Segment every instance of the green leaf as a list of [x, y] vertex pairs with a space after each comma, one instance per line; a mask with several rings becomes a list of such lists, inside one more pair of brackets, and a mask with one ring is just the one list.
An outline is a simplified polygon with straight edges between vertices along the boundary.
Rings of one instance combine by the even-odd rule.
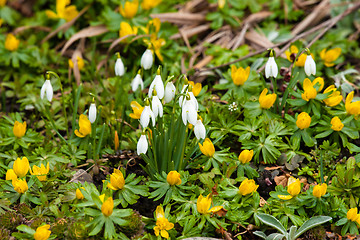
[[254, 232], [253, 233], [253, 234], [260, 237], [264, 239], [266, 239], [266, 234], [264, 232], [260, 231], [256, 231]]
[[287, 233], [286, 229], [284, 227], [280, 222], [279, 220], [278, 220], [274, 217], [268, 214], [258, 214], [257, 216], [261, 222], [274, 228], [278, 230], [284, 235]]
[[35, 230], [28, 226], [24, 225], [19, 225], [21, 226], [16, 227], [16, 229], [27, 233], [31, 235], [33, 235], [35, 232]]
[[308, 220], [300, 227], [296, 233], [296, 234], [293, 239], [300, 237], [300, 235], [301, 235], [308, 230], [317, 226], [325, 223], [331, 220], [332, 218], [328, 216], [315, 216]]

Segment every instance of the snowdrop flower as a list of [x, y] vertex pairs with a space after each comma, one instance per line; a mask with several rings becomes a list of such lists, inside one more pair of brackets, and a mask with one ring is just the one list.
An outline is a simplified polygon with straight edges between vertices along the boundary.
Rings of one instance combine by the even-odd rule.
[[152, 110], [154, 114], [155, 118], [157, 118], [158, 114], [161, 118], [163, 115], [163, 108], [162, 104], [159, 99], [157, 95], [154, 94], [153, 98], [152, 99]]
[[117, 59], [115, 65], [115, 75], [118, 76], [123, 76], [125, 73], [125, 69], [124, 65], [122, 61], [119, 53], [117, 53]]
[[164, 102], [167, 103], [171, 102], [174, 97], [175, 97], [175, 93], [176, 89], [173, 83], [172, 82], [168, 82], [166, 85], [165, 89], [164, 98]]
[[[181, 93], [185, 93], [184, 92], [187, 87], [187, 90], [185, 94], [189, 96], [191, 98], [188, 100], [192, 101], [192, 102], [194, 106], [196, 111], [198, 111], [198, 103], [192, 91], [192, 86], [190, 85], [184, 85], [183, 89], [182, 89]], [[182, 107], [183, 107], [186, 101], [184, 97], [182, 96], [180, 96], [179, 99], [179, 106]]]
[[148, 100], [147, 103], [145, 105], [144, 109], [141, 114], [140, 119], [140, 123], [144, 130], [149, 124], [150, 120], [151, 117], [152, 121], [153, 128], [155, 125], [155, 116], [152, 110], [150, 108]]
[[161, 99], [164, 97], [164, 86], [163, 82], [161, 78], [160, 72], [160, 68], [158, 68], [157, 73], [157, 74], [154, 79], [149, 88], [149, 90], [148, 94], [149, 98], [151, 98], [153, 93], [153, 91], [155, 88], [158, 98]]
[[188, 122], [193, 125], [196, 125], [197, 119], [197, 111], [193, 102], [194, 101], [191, 101], [189, 96], [187, 96], [183, 106], [182, 107], [182, 118], [184, 125], [187, 125]]
[[145, 69], [143, 70], [147, 70], [151, 68], [153, 63], [153, 54], [151, 50], [149, 49], [147, 49], [143, 54], [141, 58], [141, 67]]
[[315, 75], [316, 73], [316, 64], [312, 57], [310, 53], [310, 50], [308, 49], [306, 49], [306, 51], [308, 55], [307, 55], [304, 67], [305, 72], [307, 76], [310, 76], [311, 74]]
[[146, 135], [144, 134], [142, 134], [137, 144], [137, 154], [140, 155], [141, 153], [146, 154], [148, 147], [148, 142], [146, 138]]
[[45, 80], [45, 81], [41, 89], [40, 96], [43, 100], [46, 93], [46, 97], [49, 102], [51, 102], [51, 101], [53, 97], [53, 88], [51, 84], [50, 80]]
[[91, 103], [90, 107], [89, 108], [89, 121], [92, 123], [94, 123], [96, 119], [97, 113], [97, 111], [95, 103]]
[[265, 66], [265, 74], [266, 78], [272, 77], [276, 78], [278, 73], [278, 68], [275, 61], [274, 56], [273, 50], [271, 48], [270, 52], [270, 56]]
[[137, 74], [134, 79], [133, 79], [131, 83], [132, 91], [135, 92], [138, 88], [140, 85], [142, 91], [144, 87], [143, 82], [143, 81], [140, 74], [140, 69]]
[[206, 134], [206, 130], [201, 120], [199, 119], [198, 119], [194, 127], [194, 133], [197, 139], [199, 140], [201, 139], [205, 139]]

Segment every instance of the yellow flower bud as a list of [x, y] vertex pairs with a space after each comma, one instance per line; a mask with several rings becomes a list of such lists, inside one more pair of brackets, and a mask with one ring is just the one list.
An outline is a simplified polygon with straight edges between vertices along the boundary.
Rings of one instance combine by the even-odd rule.
[[2, 7], [6, 5], [7, 1], [8, 0], [0, 0], [0, 7]]
[[49, 172], [49, 163], [48, 161], [46, 168], [45, 167], [42, 163], [41, 166], [42, 167], [39, 167], [35, 165], [34, 164], [33, 169], [32, 171], [30, 167], [30, 171], [31, 175], [36, 175], [37, 177], [40, 181], [44, 181], [46, 180], [46, 176]]
[[124, 21], [120, 23], [120, 27], [119, 34], [120, 38], [124, 37], [128, 35], [132, 35], [132, 34], [136, 35], [138, 31], [138, 28], [136, 27], [130, 27], [132, 26], [128, 23]]
[[224, 208], [221, 206], [215, 206], [210, 209], [209, 209], [211, 205], [211, 201], [212, 201], [210, 194], [208, 194], [208, 195], [205, 199], [201, 194], [198, 198], [197, 203], [197, 211], [200, 213], [206, 215], [204, 214], [212, 213], [220, 211], [220, 210]]
[[263, 109], [268, 109], [273, 106], [277, 97], [277, 95], [275, 93], [267, 95], [268, 90], [266, 87], [261, 93], [259, 99], [260, 107]]
[[119, 139], [117, 131], [115, 131], [114, 139], [114, 143], [115, 151], [117, 151], [119, 147]]
[[[291, 58], [292, 53], [293, 54], [297, 55], [299, 51], [297, 47], [294, 45], [293, 44], [290, 48], [290, 51], [285, 51], [285, 55], [286, 55], [288, 60], [291, 62], [293, 62]], [[302, 67], [304, 67], [307, 55], [304, 53], [298, 57], [298, 58], [295, 64], [295, 66]], [[313, 55], [312, 57], [314, 58]]]
[[13, 165], [13, 169], [16, 175], [20, 178], [25, 177], [30, 167], [28, 159], [25, 157], [21, 158], [23, 159], [18, 158], [15, 161]]
[[351, 115], [355, 115], [355, 117], [356, 119], [359, 114], [360, 116], [360, 101], [352, 102], [354, 95], [354, 91], [353, 91], [349, 93], [346, 98], [345, 103], [346, 112]]
[[16, 120], [14, 124], [13, 131], [14, 135], [18, 138], [20, 138], [24, 136], [26, 131], [26, 126], [27, 126], [26, 122], [21, 123], [17, 121]]
[[288, 181], [287, 191], [291, 196], [295, 196], [299, 194], [301, 190], [301, 184], [299, 179], [295, 179], [294, 177], [290, 177]]
[[112, 215], [113, 211], [114, 204], [113, 199], [114, 198], [110, 197], [102, 204], [101, 210], [104, 216], [108, 217]]
[[256, 191], [259, 186], [260, 185], [256, 185], [254, 180], [252, 179], [250, 180], [246, 178], [240, 185], [239, 188], [239, 193], [244, 196], [252, 193]]
[[13, 169], [8, 169], [6, 173], [6, 180], [11, 180], [13, 181], [17, 179], [17, 175], [15, 173]]
[[317, 197], [318, 198], [319, 198], [324, 195], [326, 194], [327, 189], [327, 185], [326, 183], [322, 183], [324, 184], [314, 186], [313, 191], [313, 196]]
[[336, 106], [337, 105], [341, 102], [343, 98], [339, 90], [338, 92], [334, 85], [331, 85], [324, 90], [324, 94], [331, 92], [331, 93], [328, 97], [328, 98], [323, 100], [327, 106], [332, 107]]
[[153, 8], [160, 4], [163, 1], [161, 0], [143, 0], [141, 6], [144, 10], [148, 10]]
[[[81, 71], [84, 67], [84, 61], [81, 57], [77, 56], [76, 59], [77, 59], [77, 63], [79, 71]], [[68, 61], [69, 67], [73, 69], [74, 68], [74, 64], [72, 60], [73, 59], [69, 59]]]
[[107, 187], [113, 190], [119, 190], [123, 189], [124, 185], [125, 185], [125, 181], [122, 172], [118, 169], [114, 169], [114, 171], [112, 175], [111, 173], [110, 179], [110, 183], [107, 184]]
[[136, 101], [132, 101], [131, 104], [131, 108], [132, 106], [133, 113], [130, 113], [129, 116], [134, 119], [140, 119], [142, 112], [144, 109], [144, 107], [143, 107], [138, 103]]
[[136, 15], [138, 8], [138, 0], [134, 0], [133, 2], [126, 1], [124, 5], [125, 6], [120, 5], [119, 10], [120, 13], [123, 17], [131, 19], [132, 18]]
[[348, 210], [347, 215], [347, 219], [349, 219], [351, 221], [355, 222], [359, 219], [359, 215], [357, 214], [358, 210], [356, 207], [354, 208], [352, 208]]
[[303, 112], [299, 114], [297, 118], [296, 124], [299, 129], [302, 129], [309, 128], [309, 127], [311, 123], [311, 118], [308, 113], [304, 112]]
[[202, 89], [202, 84], [200, 83], [196, 83], [196, 85], [193, 81], [189, 81], [189, 83], [192, 87], [192, 91], [194, 95], [194, 96], [198, 96]]
[[325, 66], [329, 67], [334, 66], [334, 64], [333, 62], [337, 60], [341, 53], [341, 48], [336, 48], [329, 50], [323, 49], [320, 53], [320, 57], [324, 62]]
[[245, 69], [241, 67], [237, 68], [235, 67], [237, 66], [232, 65], [231, 70], [231, 77], [234, 84], [238, 86], [240, 85], [241, 87], [247, 81], [250, 74], [250, 68], [249, 66]]
[[337, 117], [333, 117], [331, 121], [332, 127], [331, 125], [331, 129], [333, 129], [335, 131], [341, 131], [344, 126], [344, 125], [339, 118], [340, 117], [335, 116]]
[[243, 150], [240, 154], [238, 158], [239, 160], [242, 164], [246, 164], [246, 163], [250, 162], [253, 156], [253, 150]]
[[[80, 188], [77, 188], [76, 191], [76, 198], [80, 200], [84, 199], [84, 196], [81, 191]], [[81, 188], [85, 190], [85, 188], [81, 187]]]
[[79, 130], [76, 129], [75, 131], [75, 135], [81, 138], [85, 137], [86, 136], [91, 133], [91, 122], [89, 121], [87, 116], [83, 114], [81, 114], [79, 120]]
[[12, 184], [14, 188], [14, 190], [21, 194], [25, 193], [28, 189], [28, 187], [27, 183], [25, 179], [24, 180], [20, 179], [15, 179], [17, 180], [12, 181]]
[[176, 171], [170, 171], [167, 176], [167, 181], [169, 184], [170, 185], [180, 185], [182, 181], [181, 180], [180, 175], [181, 174]]
[[213, 144], [209, 138], [206, 138], [202, 146], [199, 142], [199, 147], [202, 153], [208, 157], [213, 157], [215, 152], [215, 148]]
[[13, 34], [9, 33], [6, 38], [5, 43], [5, 48], [10, 51], [13, 51], [17, 50], [19, 46], [20, 40], [17, 39]]
[[46, 240], [50, 237], [51, 231], [48, 229], [50, 229], [50, 225], [46, 224], [46, 225], [41, 226], [37, 228], [35, 233], [34, 234], [34, 239], [37, 240]]

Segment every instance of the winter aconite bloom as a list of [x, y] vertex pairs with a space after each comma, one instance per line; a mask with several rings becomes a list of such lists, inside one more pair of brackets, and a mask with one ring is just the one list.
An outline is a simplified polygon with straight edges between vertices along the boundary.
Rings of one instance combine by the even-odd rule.
[[144, 109], [144, 107], [143, 107], [138, 103], [136, 101], [132, 101], [130, 105], [131, 105], [133, 112], [134, 113], [130, 113], [129, 116], [134, 119], [140, 119], [142, 113]]
[[277, 95], [275, 93], [267, 95], [268, 90], [266, 87], [261, 93], [259, 99], [260, 107], [263, 109], [268, 109], [273, 106], [277, 97]]
[[104, 201], [102, 205], [101, 210], [104, 216], [108, 217], [112, 215], [113, 211], [114, 204], [113, 199], [114, 198], [110, 197], [105, 201]]
[[337, 105], [341, 102], [343, 98], [339, 90], [338, 92], [334, 85], [331, 85], [324, 90], [324, 94], [331, 92], [329, 93], [331, 93], [328, 97], [328, 98], [323, 100], [326, 105], [330, 107], [333, 107]]
[[200, 83], [196, 83], [196, 85], [193, 81], [189, 81], [189, 84], [192, 85], [192, 94], [193, 92], [194, 96], [198, 96], [202, 89], [202, 84]]
[[178, 185], [182, 183], [180, 182], [182, 182], [180, 177], [180, 173], [179, 173], [176, 171], [170, 171], [167, 176], [167, 181], [169, 184], [170, 185]]
[[303, 100], [308, 101], [311, 99], [315, 99], [317, 92], [312, 83], [310, 79], [306, 78], [303, 83], [304, 94], [303, 92], [302, 95], [301, 94]]
[[28, 189], [28, 187], [27, 183], [25, 179], [14, 179], [16, 180], [12, 181], [13, 186], [15, 191], [21, 194], [25, 193]]
[[278, 73], [278, 69], [277, 65], [273, 56], [270, 56], [265, 66], [265, 74], [266, 78], [272, 77], [276, 78]]
[[347, 215], [347, 219], [354, 222], [358, 221], [358, 220], [360, 216], [358, 213], [358, 209], [355, 207], [356, 208], [352, 208], [348, 210]]
[[304, 70], [307, 76], [314, 75], [316, 74], [316, 64], [311, 55], [309, 54], [311, 53], [308, 53], [304, 66]]
[[147, 49], [143, 54], [141, 58], [141, 67], [145, 70], [147, 70], [151, 68], [154, 60], [153, 53], [150, 49]]
[[205, 199], [200, 193], [200, 195], [197, 200], [197, 210], [200, 214], [204, 214], [205, 215], [209, 213], [212, 213], [217, 212], [223, 208], [222, 206], [215, 206], [210, 209], [211, 204], [212, 200], [212, 199], [209, 193]]
[[141, 4], [141, 6], [144, 10], [148, 10], [153, 8], [160, 4], [163, 1], [161, 0], [143, 0]]
[[[299, 51], [297, 47], [295, 45], [291, 45], [290, 50], [291, 51], [285, 51], [287, 58], [290, 62], [293, 62], [293, 59], [291, 59], [291, 55], [297, 55]], [[302, 67], [304, 66], [306, 59], [307, 54], [303, 53], [297, 59], [295, 66]]]
[[213, 144], [209, 138], [206, 138], [203, 143], [203, 144], [202, 146], [200, 142], [199, 145], [199, 147], [202, 153], [208, 157], [213, 157], [215, 152], [215, 148]]
[[50, 237], [51, 231], [48, 229], [50, 229], [50, 225], [46, 224], [46, 225], [41, 226], [37, 228], [35, 233], [34, 234], [34, 239], [37, 240], [46, 240]]
[[0, 0], [0, 7], [4, 7], [6, 5], [7, 1], [8, 0]]
[[143, 153], [143, 154], [147, 154], [146, 153], [148, 149], [148, 142], [146, 138], [146, 135], [144, 134], [142, 134], [137, 144], [137, 154], [139, 155]]
[[[81, 191], [80, 188], [77, 188], [76, 191], [76, 198], [80, 200], [84, 199], [84, 196]], [[83, 186], [82, 189], [84, 189]]]
[[26, 126], [27, 126], [26, 122], [21, 123], [17, 121], [16, 120], [14, 124], [13, 131], [14, 135], [18, 138], [20, 138], [24, 136], [26, 131]]
[[242, 164], [246, 164], [246, 163], [250, 162], [253, 156], [253, 150], [243, 150], [240, 154], [238, 158], [239, 160]]
[[75, 131], [75, 135], [81, 138], [85, 137], [91, 133], [91, 122], [89, 121], [87, 116], [83, 114], [81, 114], [79, 118], [79, 130], [76, 129]]
[[32, 171], [30, 167], [30, 170], [31, 175], [33, 175], [37, 176], [37, 177], [40, 181], [44, 181], [46, 180], [46, 176], [49, 172], [49, 163], [48, 161], [46, 168], [45, 168], [44, 164], [40, 164], [42, 165], [39, 167], [35, 165], [34, 164]]
[[322, 185], [318, 185], [314, 186], [313, 191], [313, 196], [319, 198], [325, 195], [327, 190], [327, 184], [325, 183], [320, 184]]
[[288, 193], [292, 196], [295, 196], [299, 194], [301, 190], [301, 184], [299, 179], [295, 179], [294, 177], [290, 177], [288, 181], [288, 185], [287, 188]]
[[50, 102], [52, 101], [53, 95], [53, 88], [51, 84], [50, 80], [46, 79], [41, 89], [40, 95], [41, 99], [44, 99], [46, 93], [46, 99]]
[[256, 185], [254, 180], [252, 179], [250, 179], [250, 180], [246, 178], [240, 185], [239, 188], [239, 193], [244, 196], [252, 193], [256, 191], [259, 186], [260, 185]]
[[6, 173], [6, 178], [4, 179], [8, 180], [12, 180], [13, 181], [17, 179], [17, 176], [13, 169], [8, 169]]
[[75, 5], [66, 6], [70, 4], [70, 0], [56, 0], [56, 13], [50, 10], [46, 10], [46, 12], [45, 12], [48, 18], [57, 19], [59, 18], [64, 19], [68, 22], [70, 21], [78, 15], [78, 12]]
[[341, 48], [335, 48], [330, 50], [324, 49], [320, 52], [320, 58], [324, 61], [324, 65], [328, 67], [330, 67], [334, 66], [334, 62], [337, 60], [341, 53]]
[[359, 114], [360, 116], [360, 101], [352, 102], [354, 95], [354, 90], [347, 95], [345, 102], [345, 105], [346, 111], [348, 114], [355, 115], [355, 119]]
[[250, 68], [249, 66], [246, 68], [245, 69], [241, 67], [237, 68], [236, 67], [235, 65], [232, 65], [231, 70], [231, 76], [232, 80], [235, 85], [240, 86], [244, 85], [244, 83], [248, 80], [250, 73]]
[[331, 129], [333, 129], [335, 131], [341, 131], [344, 126], [344, 125], [341, 121], [339, 117], [335, 116], [337, 117], [334, 117], [332, 118], [330, 124], [331, 122], [332, 127], [331, 125]]
[[167, 231], [172, 229], [174, 226], [175, 225], [167, 220], [169, 219], [165, 218], [165, 216], [164, 211], [162, 206], [157, 206], [156, 211], [156, 225], [154, 228], [155, 235], [157, 236], [161, 235], [161, 237], [168, 239], [169, 237], [169, 235]]
[[[76, 57], [77, 66], [80, 72], [84, 67], [85, 65], [83, 58], [82, 58], [79, 56]], [[73, 63], [72, 59], [69, 59], [68, 61], [69, 67], [73, 69], [74, 67], [74, 61]]]
[[125, 6], [120, 5], [119, 10], [120, 13], [123, 17], [131, 19], [132, 18], [136, 15], [138, 8], [138, 4], [139, 6], [138, 0], [135, 0], [131, 2], [130, 1], [126, 1], [124, 5]]
[[300, 113], [297, 117], [297, 119], [296, 124], [299, 129], [304, 129], [309, 128], [309, 127], [311, 123], [311, 118], [308, 113], [304, 112]]
[[130, 27], [132, 26], [128, 23], [124, 21], [120, 23], [120, 27], [119, 34], [120, 38], [124, 37], [128, 35], [136, 35], [138, 31], [138, 28], [136, 27]]
[[107, 184], [107, 187], [113, 190], [121, 190], [125, 186], [125, 182], [123, 174], [119, 169], [114, 169], [113, 175], [112, 173], [110, 176], [110, 183]]
[[28, 172], [30, 167], [28, 159], [25, 157], [21, 158], [23, 159], [18, 158], [15, 161], [13, 165], [13, 169], [16, 175], [20, 178], [25, 177], [27, 173]]
[[10, 51], [16, 51], [18, 49], [20, 42], [21, 41], [17, 39], [13, 34], [9, 33], [10, 34], [7, 34], [5, 41], [5, 48]]

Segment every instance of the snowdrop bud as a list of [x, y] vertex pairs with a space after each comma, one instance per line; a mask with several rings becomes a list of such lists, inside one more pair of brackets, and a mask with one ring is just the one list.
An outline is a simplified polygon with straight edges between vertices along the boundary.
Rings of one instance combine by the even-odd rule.
[[140, 117], [140, 122], [141, 126], [145, 129], [149, 124], [150, 120], [150, 117], [152, 120], [152, 124], [154, 128], [155, 124], [155, 116], [151, 109], [149, 105], [146, 105], [143, 110]]
[[273, 56], [270, 56], [265, 66], [265, 77], [267, 78], [272, 77], [276, 78], [278, 73], [278, 68], [276, 64], [275, 60]]
[[49, 102], [51, 102], [51, 101], [53, 97], [53, 90], [50, 80], [46, 80], [43, 85], [41, 89], [40, 95], [41, 99], [43, 99], [45, 95], [46, 92], [46, 97]]
[[164, 102], [167, 103], [171, 102], [174, 97], [175, 97], [175, 93], [176, 89], [173, 83], [172, 82], [168, 82], [166, 85], [165, 89], [164, 98]]
[[146, 154], [148, 147], [148, 142], [146, 138], [146, 135], [144, 134], [142, 134], [137, 144], [137, 154], [140, 155], [141, 153]]
[[316, 73], [316, 64], [311, 55], [310, 52], [309, 53], [306, 58], [305, 64], [304, 65], [304, 69], [307, 76], [310, 76], [311, 74], [315, 75]]
[[140, 74], [140, 69], [139, 71], [135, 77], [132, 81], [131, 83], [132, 91], [134, 91], [135, 92], [138, 88], [140, 85], [142, 91], [144, 87], [143, 82], [143, 81]]
[[203, 139], [205, 139], [206, 134], [206, 130], [201, 120], [197, 120], [197, 121], [194, 127], [194, 131], [195, 135], [198, 140]]
[[188, 92], [188, 93], [190, 97], [190, 101], [192, 101], [196, 111], [198, 111], [198, 102], [193, 93], [194, 92]]
[[197, 112], [195, 108], [194, 103], [189, 99], [190, 100], [185, 100], [185, 103], [182, 108], [182, 118], [184, 125], [187, 125], [188, 122], [192, 124], [193, 125], [195, 125], [197, 120]]
[[117, 59], [115, 65], [115, 75], [118, 76], [123, 76], [125, 73], [125, 69], [124, 65], [122, 61], [119, 53], [117, 53]]
[[154, 79], [149, 88], [149, 90], [148, 94], [149, 98], [151, 98], [153, 93], [154, 88], [155, 89], [157, 93], [158, 98], [161, 99], [164, 97], [164, 85], [160, 74], [157, 74]]
[[90, 107], [89, 108], [89, 121], [92, 123], [94, 123], [96, 119], [97, 113], [97, 111], [95, 103], [91, 103]]
[[154, 114], [155, 118], [159, 115], [161, 118], [163, 115], [163, 107], [157, 95], [155, 95], [154, 97], [153, 95], [152, 102], [152, 110]]
[[145, 70], [147, 70], [151, 68], [153, 63], [153, 54], [151, 50], [149, 49], [147, 49], [144, 53], [141, 58], [141, 67]]

